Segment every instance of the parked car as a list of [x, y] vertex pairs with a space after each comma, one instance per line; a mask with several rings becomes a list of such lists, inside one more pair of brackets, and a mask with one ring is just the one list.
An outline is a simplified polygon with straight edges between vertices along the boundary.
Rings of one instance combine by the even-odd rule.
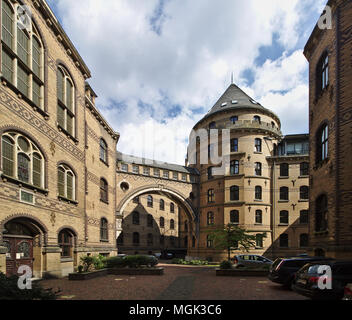
[[352, 300], [352, 283], [348, 284], [345, 287], [344, 292], [344, 296], [343, 300]]
[[[337, 299], [341, 300], [344, 296], [345, 293], [351, 293], [350, 297], [352, 300], [352, 287], [345, 287], [350, 283], [352, 283], [352, 261], [342, 261], [337, 260], [333, 261], [321, 261], [307, 264], [297, 272], [292, 288], [295, 292], [313, 299]], [[331, 269], [331, 277], [327, 276], [326, 283], [331, 285], [331, 289], [329, 288], [324, 289], [319, 287], [319, 278], [326, 273], [318, 268], [327, 264]]]
[[245, 267], [260, 267], [264, 265], [270, 265], [274, 262], [262, 256], [258, 255], [249, 254], [245, 254], [243, 255], [236, 255], [233, 259], [234, 266], [238, 268]]
[[311, 262], [320, 261], [328, 261], [333, 259], [321, 257], [297, 256], [299, 257], [278, 258], [274, 261], [270, 268], [268, 278], [273, 282], [281, 284], [287, 287], [291, 287], [296, 272], [300, 269], [306, 264]]

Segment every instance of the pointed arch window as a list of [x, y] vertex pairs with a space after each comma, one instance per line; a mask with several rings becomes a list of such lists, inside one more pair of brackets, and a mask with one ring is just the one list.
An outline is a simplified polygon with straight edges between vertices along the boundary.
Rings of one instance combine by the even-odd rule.
[[74, 173], [71, 168], [66, 165], [63, 164], [58, 167], [58, 189], [59, 197], [75, 201], [76, 200], [75, 193], [75, 180], [76, 178]]
[[170, 229], [173, 230], [175, 229], [175, 223], [173, 219], [171, 219], [170, 222]]
[[159, 208], [160, 210], [164, 211], [165, 209], [165, 203], [163, 199], [160, 199]]
[[150, 195], [148, 195], [147, 200], [147, 206], [149, 207], [153, 207], [153, 197]]
[[40, 110], [44, 110], [44, 70], [43, 66], [44, 58], [44, 52], [43, 45], [36, 27], [33, 23], [26, 29], [21, 28], [17, 21], [16, 15], [18, 3], [12, 5], [9, 1], [1, 0], [2, 7], [1, 11], [2, 31], [2, 76], [10, 85], [10, 89], [12, 87], [19, 91], [24, 97], [34, 103]]
[[175, 212], [175, 207], [174, 203], [170, 203], [170, 212], [173, 213]]
[[3, 174], [42, 189], [44, 188], [44, 158], [38, 147], [29, 139], [21, 134], [14, 132], [7, 132], [3, 134], [1, 139], [2, 161]]

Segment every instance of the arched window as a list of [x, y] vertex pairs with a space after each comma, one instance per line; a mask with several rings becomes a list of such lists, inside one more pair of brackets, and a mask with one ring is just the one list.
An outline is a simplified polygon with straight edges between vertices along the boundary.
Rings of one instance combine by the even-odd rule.
[[214, 189], [209, 189], [208, 192], [208, 203], [212, 203], [215, 202], [215, 196]]
[[300, 237], [300, 247], [308, 247], [309, 242], [309, 238], [308, 234], [301, 234]]
[[234, 186], [230, 187], [230, 201], [239, 201], [239, 187], [237, 186]]
[[260, 124], [261, 120], [261, 117], [259, 116], [254, 116], [253, 119], [254, 122], [259, 122]]
[[262, 187], [260, 186], [256, 186], [255, 189], [255, 200], [262, 200]]
[[207, 248], [212, 248], [213, 246], [213, 240], [209, 234], [207, 237]]
[[160, 202], [159, 209], [163, 211], [165, 210], [165, 203], [163, 199], [160, 199]]
[[288, 225], [289, 223], [289, 212], [287, 210], [283, 210], [281, 211], [280, 212], [280, 224]]
[[235, 224], [239, 224], [239, 211], [237, 210], [232, 210], [230, 213], [230, 223]]
[[64, 258], [69, 258], [73, 256], [73, 249], [72, 251], [73, 243], [73, 238], [74, 238], [73, 234], [70, 230], [66, 229], [65, 229], [61, 231], [60, 232], [58, 236], [58, 244], [61, 249], [61, 257]]
[[149, 233], [148, 232], [147, 239], [147, 245], [149, 246], [153, 245], [153, 234]]
[[71, 168], [66, 165], [62, 164], [58, 166], [58, 189], [59, 197], [65, 198], [71, 200], [76, 200], [75, 184], [76, 178], [74, 173]]
[[171, 219], [170, 222], [170, 228], [171, 230], [175, 229], [175, 223], [173, 219]]
[[328, 200], [326, 195], [321, 195], [321, 196], [317, 198], [316, 203], [315, 222], [315, 231], [318, 232], [322, 231], [326, 231], [328, 227], [327, 219], [328, 207]]
[[132, 214], [132, 223], [135, 225], [139, 225], [140, 223], [140, 216], [139, 212], [135, 211]]
[[175, 212], [175, 207], [174, 203], [170, 203], [170, 212], [173, 213]]
[[303, 163], [301, 163], [300, 166], [300, 176], [308, 176], [309, 174], [309, 163], [305, 162]]
[[57, 120], [59, 127], [67, 133], [73, 137], [75, 137], [75, 90], [73, 81], [65, 68], [59, 65], [57, 73], [57, 93], [58, 99]]
[[108, 185], [107, 181], [103, 178], [101, 178], [100, 181], [100, 197], [101, 201], [106, 202], [107, 204], [108, 200]]
[[208, 212], [207, 215], [207, 225], [214, 225], [215, 220], [214, 215], [214, 213], [212, 212]]
[[303, 200], [308, 200], [309, 198], [309, 187], [307, 186], [301, 186], [300, 189], [300, 199]]
[[261, 176], [262, 174], [262, 164], [260, 162], [256, 162], [255, 165], [255, 175], [257, 176]]
[[160, 227], [163, 228], [164, 228], [165, 224], [165, 220], [164, 217], [160, 217]]
[[289, 191], [288, 187], [281, 187], [280, 190], [280, 200], [288, 201], [289, 199]]
[[102, 139], [100, 139], [100, 160], [104, 162], [105, 163], [107, 163], [108, 155], [108, 150], [106, 142]]
[[147, 206], [149, 207], [153, 207], [153, 197], [150, 195], [148, 195], [147, 200]]
[[255, 141], [255, 152], [262, 152], [262, 140], [260, 138], [256, 138]]
[[329, 53], [325, 52], [320, 59], [317, 65], [316, 76], [316, 81], [317, 79], [316, 86], [316, 92], [318, 96], [328, 85], [329, 83], [329, 59], [328, 54]]
[[280, 176], [283, 177], [288, 177], [289, 175], [289, 165], [287, 163], [284, 163], [280, 164]]
[[288, 248], [289, 246], [289, 239], [288, 234], [281, 234], [279, 240], [279, 244], [281, 248]]
[[231, 123], [234, 124], [238, 121], [238, 116], [232, 116], [230, 119]]
[[4, 44], [2, 47], [2, 69], [3, 77], [10, 83], [17, 86], [22, 95], [29, 99], [40, 109], [44, 109], [44, 69], [43, 71], [44, 54], [43, 45], [36, 27], [32, 21], [29, 28], [22, 28], [17, 22], [17, 9], [19, 4], [10, 5], [8, 1], [2, 0], [2, 40]]
[[147, 227], [153, 227], [153, 216], [150, 214], [148, 214], [147, 219]]
[[317, 138], [316, 147], [316, 162], [318, 163], [324, 161], [328, 156], [328, 143], [329, 133], [328, 126], [329, 125], [325, 124], [318, 130], [316, 140]]
[[44, 158], [38, 147], [29, 139], [21, 134], [13, 132], [7, 132], [2, 135], [1, 143], [2, 145], [2, 160], [3, 174], [40, 188], [44, 188]]
[[255, 223], [257, 224], [261, 224], [263, 223], [262, 216], [262, 211], [260, 210], [256, 210], [255, 217]]
[[134, 232], [133, 235], [133, 245], [139, 245], [140, 243], [140, 236], [138, 232]]
[[100, 223], [100, 240], [105, 241], [109, 240], [108, 239], [108, 223], [107, 219], [103, 218], [101, 218]]

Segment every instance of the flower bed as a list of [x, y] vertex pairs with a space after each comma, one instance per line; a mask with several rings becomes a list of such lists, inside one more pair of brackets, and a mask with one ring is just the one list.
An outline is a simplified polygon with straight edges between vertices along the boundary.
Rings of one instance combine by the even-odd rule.
[[108, 273], [108, 269], [103, 269], [99, 270], [96, 270], [88, 272], [74, 273], [70, 273], [69, 276], [69, 280], [86, 280], [98, 277], [107, 275]]

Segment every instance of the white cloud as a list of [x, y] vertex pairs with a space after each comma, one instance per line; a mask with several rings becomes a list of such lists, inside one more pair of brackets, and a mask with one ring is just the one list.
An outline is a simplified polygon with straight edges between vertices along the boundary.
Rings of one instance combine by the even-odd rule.
[[[300, 51], [284, 55], [277, 61], [267, 61], [261, 68], [254, 65], [261, 46], [271, 46], [273, 35], [277, 33], [279, 43], [288, 50], [295, 48], [300, 36], [300, 21], [307, 19], [308, 14], [298, 0], [285, 1], [277, 0], [257, 1], [221, 0], [183, 1], [171, 0], [165, 1], [162, 19], [155, 24], [160, 28], [160, 35], [153, 31], [151, 20], [159, 3], [157, 0], [142, 1], [138, 0], [55, 0], [64, 27], [92, 71], [93, 77], [90, 82], [99, 96], [97, 104], [106, 118], [121, 135], [118, 150], [142, 156], [143, 139], [146, 135], [142, 128], [152, 128], [157, 137], [164, 136], [156, 145], [146, 144], [147, 155], [164, 161], [184, 163], [188, 136], [192, 127], [202, 116], [193, 114], [191, 109], [204, 107], [204, 113], [212, 106], [230, 83], [230, 76], [233, 71], [236, 79], [240, 79], [241, 72], [250, 68], [256, 75], [256, 80], [248, 93], [261, 98], [261, 103], [268, 102], [267, 107], [275, 109], [283, 118], [283, 123], [290, 127], [286, 112], [281, 112], [292, 106], [286, 99], [291, 99], [306, 108], [307, 102], [303, 103], [304, 74], [304, 58]], [[182, 108], [177, 117], [169, 117], [170, 110], [177, 104]], [[307, 0], [315, 10], [317, 6], [315, 0]], [[285, 95], [271, 90], [289, 90]], [[297, 102], [297, 96], [289, 96], [294, 92], [302, 99]], [[170, 148], [177, 150], [170, 153]]]

